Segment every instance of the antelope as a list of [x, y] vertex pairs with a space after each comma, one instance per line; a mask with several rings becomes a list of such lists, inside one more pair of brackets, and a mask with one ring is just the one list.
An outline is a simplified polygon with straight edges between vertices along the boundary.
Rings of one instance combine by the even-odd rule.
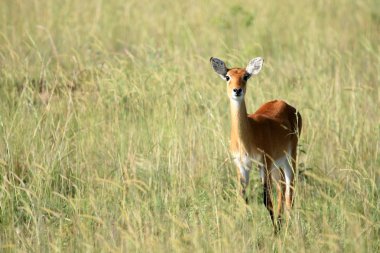
[[[288, 216], [293, 203], [294, 193], [294, 177], [296, 169], [298, 139], [300, 135], [302, 126], [302, 119], [300, 113], [292, 106], [281, 100], [276, 100], [270, 101], [264, 104], [254, 113], [248, 115], [244, 98], [247, 90], [247, 81], [253, 76], [258, 74], [262, 69], [264, 60], [260, 57], [255, 58], [250, 61], [246, 68], [227, 68], [225, 63], [219, 59], [211, 57], [210, 61], [214, 70], [221, 78], [227, 82], [227, 92], [230, 102], [231, 124], [231, 132], [230, 149], [231, 155], [237, 168], [238, 176], [241, 186], [241, 193], [247, 204], [246, 191], [249, 181], [249, 175], [254, 161], [258, 165], [263, 187], [263, 196], [264, 204], [269, 212], [273, 226], [276, 233], [281, 227], [284, 205]], [[277, 221], [275, 220], [272, 200], [271, 195], [272, 191], [271, 189], [274, 180], [277, 190]]]

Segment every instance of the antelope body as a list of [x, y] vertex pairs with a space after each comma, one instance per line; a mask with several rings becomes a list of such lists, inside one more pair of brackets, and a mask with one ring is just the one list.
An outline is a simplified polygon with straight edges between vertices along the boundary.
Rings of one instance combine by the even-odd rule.
[[[223, 61], [212, 57], [210, 61], [215, 72], [221, 76], [227, 83], [227, 92], [230, 99], [231, 123], [231, 139], [230, 148], [231, 154], [237, 167], [239, 177], [242, 188], [241, 193], [244, 198], [249, 181], [249, 174], [254, 161], [258, 165], [264, 189], [264, 203], [270, 214], [271, 220], [277, 232], [281, 225], [283, 211], [285, 205], [287, 212], [291, 209], [293, 201], [294, 183], [294, 176], [296, 168], [298, 138], [300, 134], [302, 126], [302, 119], [300, 113], [293, 107], [281, 100], [276, 100], [265, 103], [253, 114], [248, 115], [246, 108], [244, 97], [246, 93], [246, 85], [249, 78], [259, 73], [263, 65], [263, 59], [259, 57], [251, 60], [246, 68], [236, 68], [228, 69]], [[277, 212], [278, 213], [277, 222], [275, 220], [272, 200], [271, 195], [272, 180], [274, 179], [277, 190], [278, 201]]]

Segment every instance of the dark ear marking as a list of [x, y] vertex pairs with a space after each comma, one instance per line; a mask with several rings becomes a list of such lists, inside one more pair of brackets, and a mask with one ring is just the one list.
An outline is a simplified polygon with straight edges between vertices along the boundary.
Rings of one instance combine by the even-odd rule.
[[246, 72], [243, 77], [243, 79], [246, 83], [248, 80], [251, 76], [252, 75]]
[[211, 57], [210, 60], [210, 62], [215, 72], [220, 75], [224, 77], [225, 77], [228, 71], [228, 70], [224, 62], [221, 60], [217, 58]]

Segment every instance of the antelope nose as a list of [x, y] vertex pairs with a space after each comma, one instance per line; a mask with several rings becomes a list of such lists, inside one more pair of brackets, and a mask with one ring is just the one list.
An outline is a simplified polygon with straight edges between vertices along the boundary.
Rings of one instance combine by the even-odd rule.
[[242, 92], [242, 89], [240, 88], [238, 89], [237, 88], [233, 89], [233, 90], [236, 96], [240, 96]]

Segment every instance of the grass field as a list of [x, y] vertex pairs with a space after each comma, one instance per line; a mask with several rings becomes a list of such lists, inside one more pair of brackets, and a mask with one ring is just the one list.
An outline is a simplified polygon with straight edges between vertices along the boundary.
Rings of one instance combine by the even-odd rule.
[[[300, 1], [296, 0], [276, 1], [207, 1], [121, 0], [105, 1], [1, 0], [0, 8], [0, 252], [380, 252], [380, 4], [378, 0], [354, 1]], [[250, 205], [246, 206], [239, 194], [235, 169], [228, 152], [230, 124], [229, 105], [224, 82], [215, 74], [208, 62], [211, 55], [226, 60], [229, 66], [245, 66], [252, 57], [263, 56], [266, 62], [261, 73], [248, 84], [247, 109], [252, 112], [266, 101], [280, 97], [298, 108], [303, 116], [304, 127], [300, 142], [299, 170], [294, 211], [290, 225], [274, 237], [268, 212], [262, 204], [262, 189], [257, 171], [253, 171], [249, 191]]]

